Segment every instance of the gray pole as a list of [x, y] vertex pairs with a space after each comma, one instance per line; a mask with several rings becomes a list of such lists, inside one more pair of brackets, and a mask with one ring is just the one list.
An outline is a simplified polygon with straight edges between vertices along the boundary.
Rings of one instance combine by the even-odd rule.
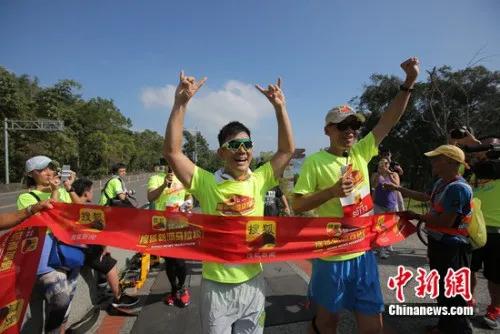
[[9, 163], [8, 144], [8, 123], [7, 118], [4, 118], [4, 142], [5, 148], [4, 146], [5, 162], [5, 184], [9, 184], [10, 180], [9, 179]]

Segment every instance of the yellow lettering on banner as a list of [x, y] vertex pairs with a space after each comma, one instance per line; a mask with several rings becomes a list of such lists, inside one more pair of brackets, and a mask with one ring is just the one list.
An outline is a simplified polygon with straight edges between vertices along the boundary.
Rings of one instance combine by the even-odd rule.
[[157, 242], [157, 235], [155, 234], [151, 234], [153, 235], [150, 235], [149, 243], [153, 243]]
[[175, 234], [174, 232], [171, 232], [167, 233], [167, 241], [175, 241]]
[[0, 333], [4, 333], [11, 327], [17, 324], [21, 320], [20, 318], [24, 303], [24, 299], [18, 299], [8, 304], [3, 308], [7, 310], [7, 315], [2, 315], [2, 318], [0, 318]]
[[276, 221], [263, 221], [257, 220], [255, 221], [248, 221], [246, 227], [247, 234], [246, 235], [246, 241], [253, 249], [254, 247], [261, 248], [271, 248], [275, 247], [277, 234], [276, 233]]
[[12, 250], [14, 251], [9, 251], [5, 253], [5, 255], [3, 259], [5, 261], [10, 261], [14, 259], [16, 252], [16, 250]]
[[139, 244], [143, 245], [148, 244], [149, 240], [149, 235], [141, 235], [140, 238]]
[[183, 232], [176, 232], [175, 235], [175, 241], [184, 241]]
[[161, 216], [153, 216], [152, 219], [152, 226], [153, 230], [160, 231], [166, 231], [167, 227], [167, 221], [165, 217]]
[[193, 239], [193, 232], [191, 231], [185, 231], [184, 234], [184, 239], [185, 241], [189, 241]]
[[7, 260], [4, 259], [0, 265], [0, 271], [4, 271], [8, 270], [12, 267], [13, 263], [13, 261]]
[[159, 233], [158, 236], [158, 241], [161, 242], [165, 242], [166, 240], [166, 233]]
[[22, 230], [20, 231], [18, 231], [13, 234], [10, 238], [10, 240], [14, 241], [18, 241], [21, 240], [23, 232]]
[[[81, 208], [79, 212], [79, 221], [76, 223], [83, 225], [93, 225], [98, 224], [102, 226], [96, 227], [96, 228], [100, 230], [103, 229], [106, 224], [104, 211], [100, 209], [82, 208]], [[91, 228], [94, 226], [90, 226]]]
[[15, 251], [17, 249], [18, 245], [18, 243], [16, 242], [9, 242], [7, 247], [7, 251]]
[[193, 233], [193, 239], [198, 239], [202, 237], [202, 231], [200, 230], [194, 230]]

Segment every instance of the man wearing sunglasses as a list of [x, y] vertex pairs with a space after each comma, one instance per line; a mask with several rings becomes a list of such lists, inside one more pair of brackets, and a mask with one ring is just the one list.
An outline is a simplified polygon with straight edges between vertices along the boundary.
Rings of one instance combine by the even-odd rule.
[[[206, 78], [197, 81], [191, 77], [187, 77], [181, 72], [179, 84], [176, 91], [174, 105], [168, 122], [165, 136], [164, 155], [175, 174], [191, 194], [199, 200], [202, 212], [210, 215], [262, 216], [264, 211], [264, 198], [267, 191], [276, 186], [295, 150], [291, 126], [286, 109], [284, 96], [280, 87], [281, 83], [279, 79], [276, 85], [271, 85], [266, 89], [256, 86], [259, 91], [267, 97], [274, 107], [278, 124], [278, 149], [270, 161], [252, 172], [249, 168], [253, 152], [253, 145], [249, 129], [241, 123], [234, 121], [227, 124], [220, 130], [218, 137], [220, 147], [217, 152], [224, 163], [224, 167], [213, 174], [195, 165], [182, 152], [184, 117], [188, 102], [205, 82]], [[202, 272], [201, 301], [201, 311], [202, 332], [213, 334], [233, 332], [238, 333], [262, 333], [265, 319], [265, 306], [264, 281], [262, 275], [262, 267], [261, 263], [243, 264], [223, 264], [204, 261]]]
[[[333, 108], [326, 114], [324, 132], [329, 138], [329, 148], [309, 156], [304, 163], [294, 190], [293, 208], [296, 213], [315, 209], [319, 217], [355, 217], [372, 214], [373, 203], [370, 197], [368, 163], [378, 152], [378, 146], [391, 129], [397, 124], [407, 106], [413, 86], [419, 73], [419, 63], [417, 58], [411, 58], [400, 64], [406, 74], [406, 78], [397, 95], [372, 131], [358, 142], [357, 138], [358, 132], [364, 121], [363, 115], [355, 113], [352, 108], [346, 105]], [[345, 309], [355, 312], [359, 333], [375, 333], [382, 332], [383, 323], [381, 314], [384, 309], [384, 305], [378, 275], [377, 263], [372, 251], [367, 251], [333, 256], [314, 260], [309, 288], [309, 296], [317, 305], [317, 312], [309, 330], [310, 333], [327, 333], [336, 332], [340, 310]]]

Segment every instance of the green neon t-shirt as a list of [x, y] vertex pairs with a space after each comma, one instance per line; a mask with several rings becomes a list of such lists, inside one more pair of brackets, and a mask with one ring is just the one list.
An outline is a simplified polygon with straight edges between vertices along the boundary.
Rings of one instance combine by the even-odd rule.
[[[111, 199], [115, 199], [117, 195], [118, 195], [124, 192], [121, 181], [120, 181], [118, 177], [113, 177], [107, 184], [107, 185], [103, 192], [101, 192], [100, 200], [99, 201], [99, 205], [108, 205], [108, 198], [109, 197]], [[104, 192], [108, 195], [108, 197], [104, 196]]]
[[[299, 174], [299, 177], [295, 186], [294, 193], [304, 195], [317, 192], [333, 186], [342, 176], [342, 169], [346, 164], [346, 158], [334, 155], [326, 151], [320, 151], [306, 158]], [[349, 157], [349, 162], [352, 166], [353, 173], [357, 171], [360, 178], [359, 187], [369, 187], [369, 179], [368, 164], [372, 158], [378, 154], [378, 149], [375, 143], [375, 137], [371, 131], [369, 134], [353, 145]], [[314, 209], [318, 217], [344, 217], [342, 205], [339, 198], [333, 198]], [[329, 261], [343, 261], [353, 259], [365, 253], [363, 252], [358, 252], [349, 254], [326, 257], [322, 259]]]
[[[187, 193], [183, 185], [175, 175], [169, 188], [165, 188], [161, 194], [153, 203], [156, 210], [165, 210], [166, 207], [177, 207], [181, 205], [184, 201]], [[152, 191], [159, 188], [163, 185], [166, 174], [162, 172], [157, 174], [150, 177], [148, 181], [148, 191]]]
[[[500, 207], [499, 203], [500, 199], [500, 179], [495, 180], [479, 180], [477, 187], [473, 188], [473, 196], [481, 200], [481, 210], [483, 214], [485, 220], [486, 226], [495, 227], [500, 228]], [[476, 182], [470, 182], [473, 184]]]
[[[278, 184], [278, 180], [275, 177], [271, 164], [269, 162], [259, 167], [255, 172], [251, 173], [248, 179], [242, 181], [238, 181], [231, 179], [222, 179], [211, 173], [196, 166], [189, 191], [192, 194], [199, 200], [202, 213], [213, 215], [236, 216], [262, 216], [264, 211], [264, 200], [266, 192]], [[262, 267], [261, 263], [244, 264], [224, 264], [204, 261], [202, 271], [203, 277], [210, 280], [223, 283], [241, 283], [249, 280], [262, 272]]]

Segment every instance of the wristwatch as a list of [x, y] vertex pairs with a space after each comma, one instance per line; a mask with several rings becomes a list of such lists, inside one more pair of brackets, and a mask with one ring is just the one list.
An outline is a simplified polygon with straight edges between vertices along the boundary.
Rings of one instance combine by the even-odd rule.
[[413, 92], [414, 89], [413, 88], [409, 88], [403, 85], [400, 85], [399, 88], [402, 91], [409, 92], [409, 93]]

